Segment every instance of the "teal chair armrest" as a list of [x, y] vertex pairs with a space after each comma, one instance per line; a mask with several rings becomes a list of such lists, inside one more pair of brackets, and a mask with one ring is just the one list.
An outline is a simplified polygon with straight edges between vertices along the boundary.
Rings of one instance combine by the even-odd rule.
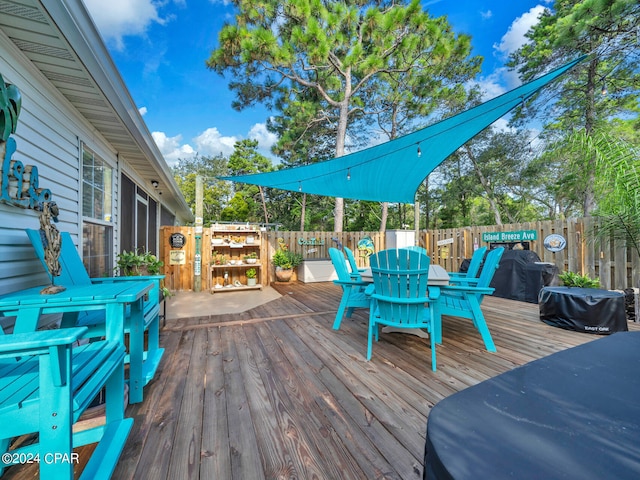
[[448, 292], [467, 293], [486, 295], [491, 295], [495, 290], [494, 288], [488, 287], [467, 286], [461, 285], [449, 285], [440, 287], [443, 294], [447, 294]]
[[374, 299], [397, 304], [404, 304], [408, 305], [429, 303], [433, 300], [428, 297], [408, 298], [390, 297], [382, 295], [376, 294], [375, 293], [370, 296]]
[[4, 357], [24, 355], [33, 355], [46, 352], [50, 347], [54, 347], [72, 344], [84, 336], [88, 330], [86, 327], [75, 327], [69, 328], [20, 333], [5, 335], [0, 335], [0, 356]]
[[427, 291], [429, 299], [431, 300], [435, 300], [439, 299], [441, 294], [441, 290], [440, 287], [434, 286], [429, 286]]
[[361, 286], [366, 286], [371, 285], [371, 282], [359, 281], [349, 281], [333, 280], [333, 283], [339, 285]]
[[136, 281], [151, 280], [155, 280], [159, 281], [164, 279], [166, 275], [150, 275], [146, 276], [127, 276], [107, 277], [91, 278], [92, 283], [106, 283], [128, 281]]
[[450, 278], [450, 284], [455, 285], [465, 285], [474, 286], [478, 284], [479, 280], [479, 278], [467, 278], [462, 277], [458, 278]]

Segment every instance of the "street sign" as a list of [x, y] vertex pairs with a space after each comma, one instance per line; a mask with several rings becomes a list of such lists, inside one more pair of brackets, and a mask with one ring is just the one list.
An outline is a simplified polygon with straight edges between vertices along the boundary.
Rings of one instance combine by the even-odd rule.
[[530, 241], [537, 240], [537, 231], [533, 230], [521, 230], [523, 231], [501, 232], [486, 232], [482, 233], [482, 240], [485, 242], [515, 242]]
[[437, 241], [437, 246], [440, 246], [454, 243], [454, 239], [452, 238], [447, 238], [449, 239], [445, 239]]

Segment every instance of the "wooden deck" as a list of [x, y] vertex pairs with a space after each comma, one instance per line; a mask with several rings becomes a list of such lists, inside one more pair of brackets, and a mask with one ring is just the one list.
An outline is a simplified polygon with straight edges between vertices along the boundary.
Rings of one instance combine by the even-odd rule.
[[[156, 379], [145, 389], [144, 403], [128, 407], [127, 414], [134, 418], [134, 426], [113, 478], [118, 479], [308, 479], [421, 479], [426, 423], [431, 407], [444, 397], [527, 362], [576, 345], [595, 340], [598, 336], [562, 330], [539, 322], [537, 305], [487, 297], [482, 307], [498, 351], [487, 353], [480, 337], [468, 320], [444, 317], [443, 344], [437, 350], [438, 372], [431, 372], [429, 341], [403, 333], [382, 334], [369, 363], [365, 359], [368, 310], [357, 310], [351, 320], [345, 319], [339, 332], [331, 328], [340, 296], [340, 288], [330, 283], [275, 285], [284, 297], [244, 313], [205, 316], [168, 322], [160, 338], [166, 352]], [[32, 478], [34, 471], [22, 467], [8, 469], [5, 478]], [[630, 329], [640, 330], [640, 324], [630, 324]]]

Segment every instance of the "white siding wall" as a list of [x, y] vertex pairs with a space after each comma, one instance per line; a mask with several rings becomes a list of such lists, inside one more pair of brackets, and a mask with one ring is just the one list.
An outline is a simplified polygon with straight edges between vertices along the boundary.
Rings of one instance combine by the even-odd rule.
[[[22, 108], [16, 132], [13, 136], [17, 144], [17, 150], [13, 157], [24, 164], [38, 166], [39, 187], [49, 189], [60, 210], [58, 230], [69, 231], [77, 242], [81, 229], [81, 214], [80, 141], [85, 143], [117, 171], [117, 156], [107, 143], [66, 100], [33, 66], [7, 38], [0, 33], [0, 72], [6, 82], [16, 85], [22, 96]], [[39, 228], [39, 219], [37, 212], [0, 203], [0, 294], [6, 293], [31, 286], [45, 284], [48, 280], [45, 271], [35, 256], [23, 230], [27, 228]], [[117, 204], [118, 176], [114, 175], [114, 209]], [[117, 208], [113, 219], [117, 222]], [[116, 229], [113, 234], [118, 238]]]

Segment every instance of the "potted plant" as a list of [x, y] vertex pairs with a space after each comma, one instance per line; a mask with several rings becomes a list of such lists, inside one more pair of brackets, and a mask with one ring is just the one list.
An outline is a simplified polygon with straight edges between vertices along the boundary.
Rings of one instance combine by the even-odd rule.
[[247, 278], [247, 286], [255, 286], [257, 282], [257, 272], [255, 268], [249, 268], [245, 273], [245, 274]]
[[567, 271], [560, 274], [559, 273], [559, 277], [562, 282], [564, 286], [571, 287], [588, 288], [592, 288], [596, 289], [600, 288], [600, 283], [599, 279], [592, 279], [587, 275], [581, 275], [577, 273]]
[[156, 275], [161, 274], [161, 268], [163, 267], [164, 263], [155, 256], [155, 255], [148, 251], [140, 254], [137, 249], [130, 252], [124, 251], [117, 255], [116, 269], [124, 276], [133, 276]]
[[257, 252], [251, 252], [244, 256], [244, 258], [245, 262], [249, 264], [253, 264], [257, 263], [258, 256]]
[[303, 256], [300, 254], [292, 252], [286, 248], [281, 247], [273, 254], [272, 262], [276, 268], [275, 267], [276, 280], [284, 282], [288, 282], [292, 276], [293, 268], [297, 267], [303, 261]]
[[[148, 251], [141, 253], [136, 249], [133, 251], [124, 251], [118, 254], [116, 258], [116, 266], [113, 270], [119, 270], [120, 274], [124, 276], [137, 276], [162, 275], [162, 269], [164, 262], [158, 259], [157, 256]], [[163, 298], [167, 298], [172, 295], [171, 291], [164, 285], [163, 280], [160, 280], [160, 292]]]

